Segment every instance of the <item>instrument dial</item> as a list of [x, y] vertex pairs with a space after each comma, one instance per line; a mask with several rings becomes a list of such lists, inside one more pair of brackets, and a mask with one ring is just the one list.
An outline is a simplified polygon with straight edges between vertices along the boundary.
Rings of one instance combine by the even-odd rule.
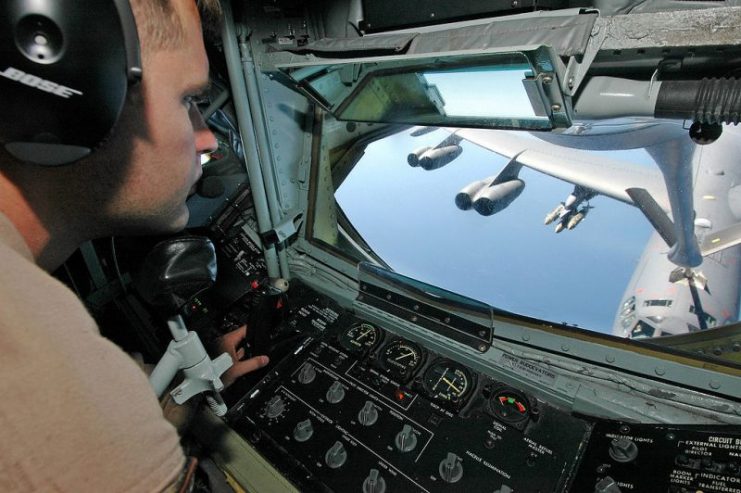
[[343, 332], [339, 337], [339, 342], [342, 347], [350, 352], [357, 353], [363, 352], [372, 348], [378, 343], [381, 337], [381, 330], [373, 325], [368, 323], [363, 322], [354, 324]]
[[450, 360], [441, 360], [431, 365], [424, 373], [423, 384], [431, 399], [459, 405], [469, 393], [473, 385], [471, 373], [463, 366]]
[[529, 400], [521, 393], [509, 388], [501, 388], [492, 395], [489, 400], [489, 407], [492, 413], [501, 421], [508, 424], [515, 425], [516, 427], [523, 426], [529, 418], [531, 413]]
[[407, 378], [418, 368], [422, 362], [422, 351], [419, 346], [411, 342], [401, 339], [399, 339], [388, 344], [381, 352], [380, 361], [385, 369], [399, 377]]

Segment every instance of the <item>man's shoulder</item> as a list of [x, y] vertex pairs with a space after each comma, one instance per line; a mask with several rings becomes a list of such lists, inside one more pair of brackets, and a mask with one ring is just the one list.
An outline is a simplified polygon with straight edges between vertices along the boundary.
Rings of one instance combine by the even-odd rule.
[[32, 262], [33, 257], [29, 248], [22, 236], [15, 226], [6, 215], [0, 212], [0, 247], [3, 246], [25, 259]]

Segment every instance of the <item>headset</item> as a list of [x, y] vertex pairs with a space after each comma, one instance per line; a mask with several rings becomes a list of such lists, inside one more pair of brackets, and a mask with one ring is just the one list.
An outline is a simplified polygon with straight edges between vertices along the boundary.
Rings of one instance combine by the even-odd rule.
[[0, 7], [0, 142], [11, 155], [24, 162], [45, 166], [55, 166], [72, 163], [90, 154], [107, 138], [119, 117], [125, 101], [128, 88], [142, 78], [140, 46], [134, 17], [128, 0], [2, 0]]

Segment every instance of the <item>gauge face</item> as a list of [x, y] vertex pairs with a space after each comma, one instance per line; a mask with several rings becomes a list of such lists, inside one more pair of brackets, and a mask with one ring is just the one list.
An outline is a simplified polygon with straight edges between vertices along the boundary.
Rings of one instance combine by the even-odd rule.
[[507, 388], [502, 388], [493, 394], [489, 401], [489, 407], [492, 412], [497, 418], [506, 423], [515, 425], [524, 423], [530, 417], [530, 408], [528, 400], [520, 392]]
[[451, 403], [452, 404], [459, 404], [468, 394], [472, 386], [472, 377], [470, 372], [466, 368], [459, 364], [448, 360], [441, 360], [431, 365], [425, 372], [423, 383], [426, 390], [432, 399]]
[[422, 350], [415, 344], [408, 341], [399, 339], [388, 344], [381, 352], [380, 359], [384, 368], [400, 377], [408, 377], [418, 368], [422, 361]]
[[339, 342], [342, 347], [350, 352], [357, 353], [365, 351], [370, 349], [376, 345], [380, 339], [381, 333], [380, 329], [369, 323], [357, 323], [344, 331], [339, 337]]

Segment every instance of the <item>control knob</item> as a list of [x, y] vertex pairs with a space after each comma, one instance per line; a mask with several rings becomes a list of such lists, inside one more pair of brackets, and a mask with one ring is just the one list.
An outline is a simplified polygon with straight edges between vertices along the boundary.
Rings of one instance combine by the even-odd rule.
[[395, 443], [396, 447], [402, 452], [409, 452], [413, 450], [417, 444], [417, 438], [413, 431], [412, 426], [405, 424], [400, 432], [396, 434]]
[[311, 420], [307, 418], [307, 419], [296, 424], [293, 433], [295, 440], [299, 442], [304, 442], [310, 439], [314, 432]]
[[339, 381], [335, 381], [329, 388], [326, 394], [326, 399], [329, 403], [336, 404], [340, 402], [344, 399], [345, 395], [345, 391], [342, 385]]
[[463, 468], [461, 462], [461, 458], [451, 452], [449, 452], [446, 458], [441, 461], [439, 467], [439, 473], [441, 478], [448, 483], [454, 483], [460, 480], [463, 475]]
[[325, 457], [325, 464], [332, 469], [336, 469], [342, 466], [346, 462], [347, 458], [347, 454], [346, 450], [344, 446], [340, 441], [336, 441], [332, 447], [326, 452]]
[[265, 412], [268, 419], [272, 419], [276, 418], [282, 414], [285, 409], [285, 402], [280, 395], [276, 395], [269, 400], [266, 405]]
[[363, 493], [385, 493], [386, 489], [386, 484], [384, 479], [379, 473], [378, 469], [371, 469], [368, 476], [365, 479], [362, 486]]
[[301, 368], [298, 375], [298, 381], [303, 384], [308, 384], [314, 381], [316, 374], [316, 370], [311, 363], [306, 362]]
[[614, 479], [608, 476], [598, 482], [595, 486], [594, 493], [621, 493], [621, 490], [618, 486]]
[[363, 407], [358, 414], [358, 421], [364, 426], [372, 426], [377, 421], [378, 417], [378, 412], [375, 406], [371, 401], [366, 401]]
[[620, 463], [627, 463], [632, 461], [638, 456], [638, 447], [632, 440], [625, 438], [616, 438], [611, 441], [608, 452], [611, 458]]

